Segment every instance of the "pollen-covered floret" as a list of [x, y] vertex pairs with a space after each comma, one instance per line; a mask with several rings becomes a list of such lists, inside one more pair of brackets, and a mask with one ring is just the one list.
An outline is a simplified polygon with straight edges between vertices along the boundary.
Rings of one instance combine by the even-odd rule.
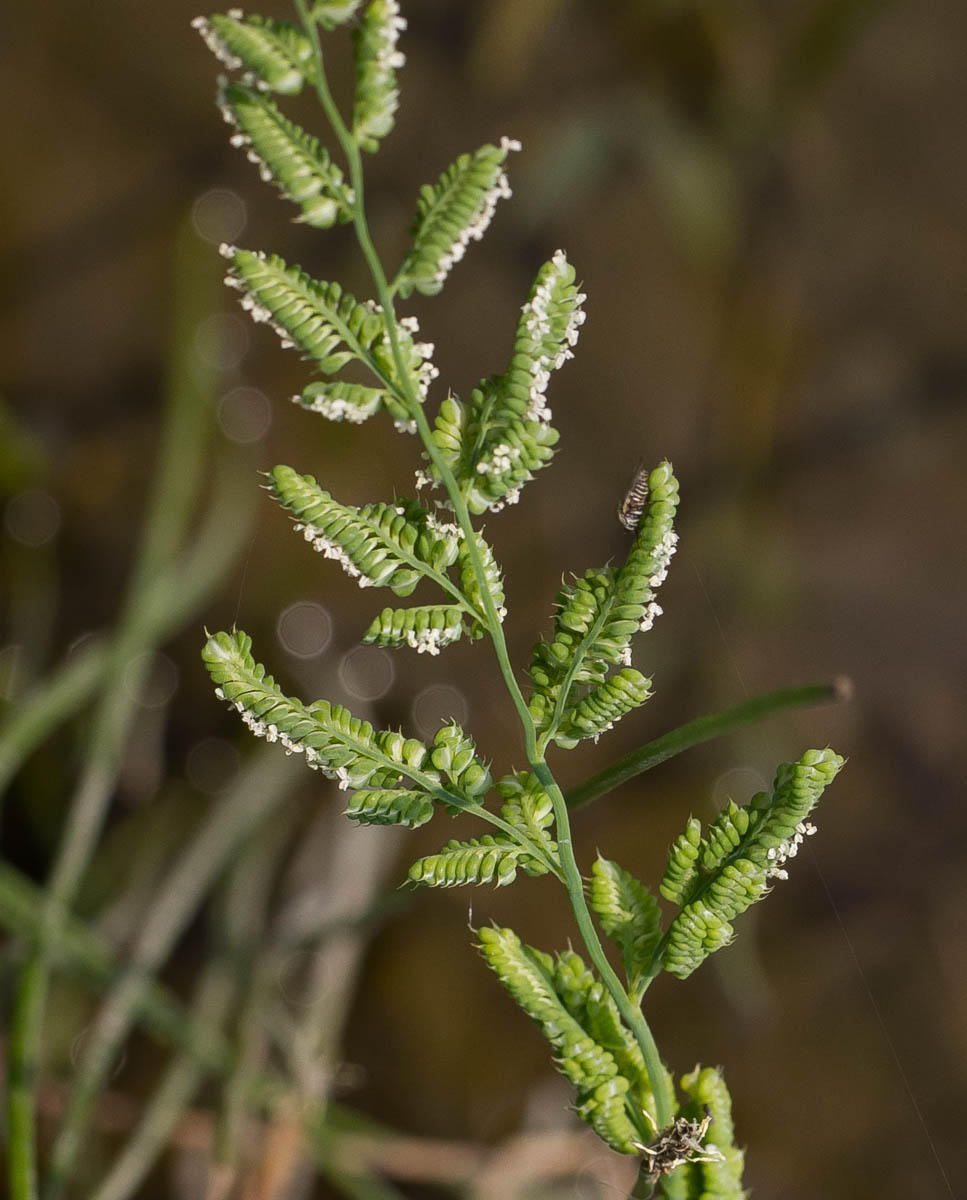
[[814, 835], [818, 830], [812, 822], [805, 821], [797, 823], [793, 835], [778, 846], [769, 848], [765, 854], [770, 865], [766, 873], [766, 877], [782, 880], [788, 879], [788, 873], [785, 869], [785, 863], [790, 859], [795, 857], [805, 838]]

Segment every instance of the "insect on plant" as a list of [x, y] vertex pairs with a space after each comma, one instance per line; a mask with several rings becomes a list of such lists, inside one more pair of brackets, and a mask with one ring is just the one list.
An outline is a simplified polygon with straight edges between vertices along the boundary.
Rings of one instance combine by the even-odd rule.
[[642, 459], [638, 464], [633, 475], [624, 498], [618, 507], [617, 512], [618, 519], [624, 528], [632, 532], [636, 531], [648, 497], [648, 472]]
[[[561, 249], [539, 267], [521, 309], [506, 367], [480, 381], [463, 399], [453, 390], [430, 412], [437, 371], [415, 318], [396, 309], [415, 293], [434, 297], [510, 192], [506, 166], [520, 144], [508, 137], [461, 156], [416, 197], [408, 250], [395, 271], [388, 271], [373, 246], [364, 205], [364, 160], [391, 131], [398, 106], [399, 37], [406, 25], [395, 0], [295, 0], [295, 24], [230, 11], [195, 22], [209, 46], [235, 78], [219, 83], [218, 102], [233, 138], [311, 227], [352, 224], [371, 279], [373, 298], [358, 300], [336, 282], [318, 280], [273, 254], [223, 245], [230, 285], [249, 314], [298, 351], [314, 375], [295, 402], [319, 418], [357, 423], [386, 413], [401, 431], [416, 435], [422, 452], [411, 496], [354, 506], [340, 502], [310, 473], [281, 464], [269, 473], [268, 490], [309, 545], [367, 588], [384, 588], [400, 599], [423, 587], [426, 602], [378, 610], [363, 634], [364, 642], [436, 655], [463, 637], [490, 643], [519, 724], [522, 758], [494, 775], [461, 725], [448, 720], [428, 742], [359, 719], [338, 703], [291, 698], [256, 659], [250, 638], [239, 629], [212, 634], [202, 654], [219, 696], [235, 708], [252, 732], [296, 755], [347, 793], [346, 815], [362, 824], [417, 826], [458, 813], [474, 815], [487, 832], [444, 844], [409, 867], [408, 880], [426, 887], [513, 883], [519, 873], [547, 877], [564, 888], [581, 947], [552, 953], [524, 944], [512, 929], [483, 926], [474, 935], [483, 960], [548, 1041], [555, 1065], [574, 1088], [574, 1110], [613, 1151], [639, 1160], [634, 1196], [741, 1198], [744, 1154], [735, 1142], [729, 1093], [719, 1070], [700, 1066], [676, 1080], [665, 1065], [641, 1007], [649, 986], [663, 972], [683, 981], [711, 954], [732, 941], [734, 919], [765, 895], [802, 839], [808, 816], [844, 761], [828, 748], [779, 766], [772, 789], [723, 808], [706, 827], [691, 816], [670, 849], [657, 896], [626, 867], [602, 855], [582, 868], [571, 836], [569, 806], [546, 756], [599, 737], [650, 698], [652, 681], [632, 665], [633, 646], [661, 612], [655, 598], [675, 553], [678, 485], [669, 462], [637, 469], [618, 516], [634, 539], [623, 563], [588, 569], [559, 590], [549, 632], [535, 643], [527, 669], [517, 674], [502, 630], [506, 609], [501, 567], [474, 518], [516, 504], [525, 485], [551, 460], [558, 437], [545, 396], [551, 376], [572, 358], [585, 315], [575, 270]], [[315, 91], [343, 165], [312, 135], [285, 117], [274, 99], [305, 88]], [[350, 28], [356, 71], [351, 111], [344, 115], [331, 95], [324, 53]], [[349, 364], [368, 373], [366, 384], [337, 377]], [[707, 721], [702, 738], [729, 726], [729, 713]], [[701, 738], [688, 729], [679, 733], [679, 750]], [[623, 777], [644, 769], [647, 746]], [[584, 801], [614, 784], [585, 787]]]

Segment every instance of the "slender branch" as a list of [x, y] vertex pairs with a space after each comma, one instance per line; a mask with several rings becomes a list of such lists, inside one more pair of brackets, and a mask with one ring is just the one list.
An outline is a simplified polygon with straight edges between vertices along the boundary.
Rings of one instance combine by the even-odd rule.
[[601, 771], [567, 791], [565, 798], [569, 810], [575, 811], [640, 774], [690, 748], [785, 710], [848, 700], [852, 694], [851, 680], [841, 677], [828, 684], [805, 685], [776, 690], [743, 702], [729, 709], [697, 718], [628, 753]]

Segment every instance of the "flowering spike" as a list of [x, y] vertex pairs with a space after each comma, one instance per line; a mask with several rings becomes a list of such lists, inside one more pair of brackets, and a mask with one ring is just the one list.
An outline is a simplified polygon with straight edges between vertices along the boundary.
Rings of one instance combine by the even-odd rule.
[[499, 147], [487, 144], [472, 154], [463, 154], [441, 176], [435, 185], [422, 187], [412, 227], [413, 245], [398, 274], [395, 288], [404, 298], [416, 290], [426, 295], [435, 295], [440, 291], [451, 268], [462, 259], [470, 242], [481, 240], [490, 223], [498, 200], [512, 195], [502, 166], [509, 152], [521, 149], [518, 142], [504, 137]]
[[352, 219], [353, 192], [343, 181], [342, 173], [332, 162], [327, 152], [316, 139], [287, 119], [270, 99], [253, 89], [223, 81], [218, 94], [218, 103], [224, 118], [237, 131], [231, 138], [232, 145], [246, 149], [247, 158], [258, 165], [264, 179], [275, 183], [284, 195], [301, 209], [301, 222], [325, 229], [337, 222], [344, 223]]
[[259, 89], [291, 95], [301, 92], [307, 73], [311, 73], [312, 48], [308, 38], [288, 23], [267, 19], [256, 15], [244, 16], [240, 9], [231, 9], [227, 13], [195, 18], [192, 22], [211, 50], [228, 70], [244, 70], [243, 79]]
[[377, 151], [379, 140], [391, 132], [399, 98], [395, 74], [404, 64], [404, 55], [397, 48], [399, 33], [406, 28], [406, 20], [401, 16], [397, 0], [371, 0], [364, 11], [359, 25], [354, 32], [356, 67], [356, 82], [351, 132], [361, 149], [372, 152]]

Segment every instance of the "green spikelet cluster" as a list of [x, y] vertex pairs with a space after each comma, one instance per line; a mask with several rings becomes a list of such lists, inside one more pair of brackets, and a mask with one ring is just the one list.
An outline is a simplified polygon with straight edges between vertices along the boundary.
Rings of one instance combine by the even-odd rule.
[[547, 870], [546, 861], [559, 865], [557, 844], [548, 833], [554, 823], [553, 804], [537, 777], [532, 774], [515, 772], [500, 779], [495, 786], [497, 791], [504, 801], [501, 810], [502, 817], [511, 825], [536, 844], [543, 847], [546, 857], [544, 861], [531, 858], [522, 859], [521, 865], [529, 874], [544, 874]]
[[[241, 292], [241, 305], [257, 323], [266, 323], [278, 333], [284, 347], [295, 347], [323, 374], [330, 375], [353, 361], [363, 364], [385, 384], [382, 397], [398, 424], [410, 428], [410, 418], [401, 401], [392, 397], [402, 388], [386, 331], [385, 320], [380, 307], [372, 302], [359, 302], [337, 284], [315, 281], [298, 267], [289, 267], [280, 257], [223, 245], [220, 250], [231, 265], [225, 283]], [[432, 348], [412, 342], [415, 320], [401, 322], [400, 337], [401, 351], [408, 375], [407, 384], [422, 398], [436, 370], [426, 360]], [[331, 414], [322, 405], [316, 410], [339, 418], [339, 412]]]
[[263, 179], [276, 184], [284, 196], [301, 209], [300, 220], [319, 229], [352, 220], [353, 192], [344, 182], [342, 173], [332, 162], [327, 151], [315, 139], [286, 117], [272, 101], [257, 91], [241, 85], [222, 82], [218, 96], [218, 103], [225, 120], [238, 131], [231, 138], [232, 145], [246, 149], [247, 157], [259, 166]]
[[310, 6], [309, 17], [324, 30], [330, 31], [350, 21], [355, 15], [361, 4], [362, 0], [319, 0]]
[[518, 1004], [537, 1024], [554, 1049], [556, 1065], [577, 1090], [576, 1112], [607, 1144], [620, 1153], [635, 1154], [645, 1138], [643, 1129], [632, 1120], [633, 1104], [629, 1104], [632, 1083], [620, 1072], [616, 1058], [592, 1037], [568, 1009], [557, 990], [556, 975], [561, 975], [561, 989], [577, 1003], [585, 977], [568, 956], [557, 968], [551, 956], [524, 945], [512, 930], [482, 927], [477, 933], [478, 943], [485, 960]]
[[434, 814], [434, 806], [431, 798], [422, 792], [403, 789], [359, 789], [352, 794], [345, 810], [347, 816], [361, 824], [389, 825], [398, 824], [411, 828], [416, 828], [428, 822]]
[[841, 768], [844, 760], [830, 750], [810, 750], [796, 763], [784, 763], [778, 770], [772, 794], [759, 793], [743, 808], [730, 802], [720, 813], [703, 838], [700, 823], [691, 817], [684, 833], [673, 842], [660, 889], [663, 897], [680, 907], [665, 936], [662, 961], [664, 968], [681, 979], [687, 977], [708, 954], [730, 942], [733, 932], [731, 921], [766, 893], [770, 880], [786, 878], [785, 863], [794, 856], [804, 837], [815, 830], [806, 820], [824, 790]]
[[584, 738], [597, 739], [602, 733], [610, 730], [621, 717], [641, 705], [650, 695], [651, 681], [634, 668], [623, 667], [613, 675], [587, 692], [576, 704], [566, 707], [562, 714], [555, 740], [562, 748], [571, 748]]
[[234, 706], [253, 733], [271, 742], [278, 742], [289, 752], [303, 753], [308, 764], [319, 769], [346, 788], [381, 787], [395, 784], [404, 776], [429, 789], [439, 788], [439, 776], [428, 766], [429, 750], [423, 743], [391, 731], [376, 731], [370, 723], [357, 719], [343, 707], [320, 700], [308, 706], [284, 694], [251, 654], [251, 639], [243, 633], [222, 633], [210, 636], [203, 651], [203, 659], [221, 698]]
[[[661, 611], [654, 595], [664, 580], [678, 540], [673, 527], [679, 489], [669, 463], [662, 463], [649, 473], [649, 492], [627, 560], [619, 569], [592, 569], [562, 588], [555, 600], [556, 614], [552, 639], [535, 644], [529, 671], [534, 687], [528, 706], [537, 728], [563, 748], [572, 748], [581, 738], [598, 737], [626, 713], [639, 706], [649, 695], [650, 681], [630, 667], [631, 639], [636, 633], [649, 629]], [[588, 687], [583, 695], [575, 695], [575, 688]], [[619, 672], [608, 677], [617, 665]]]
[[370, 793], [350, 800], [349, 812], [355, 819], [369, 823], [422, 824], [421, 816], [430, 810], [411, 799], [416, 790], [453, 811], [473, 806], [490, 785], [489, 771], [474, 755], [472, 742], [455, 724], [443, 728], [430, 746], [392, 730], [378, 730], [343, 707], [321, 699], [310, 705], [286, 696], [251, 654], [251, 639], [243, 633], [220, 633], [210, 636], [201, 655], [220, 697], [230, 703], [255, 735], [280, 744], [288, 753], [303, 753], [307, 764], [337, 781], [342, 789], [360, 789]]
[[391, 647], [410, 646], [420, 653], [439, 654], [441, 649], [459, 640], [465, 630], [465, 610], [459, 606], [442, 604], [398, 609], [384, 608], [367, 629], [363, 637], [365, 643]]
[[230, 70], [243, 70], [258, 89], [288, 95], [297, 94], [312, 71], [312, 47], [308, 38], [290, 24], [253, 15], [245, 17], [236, 9], [229, 13], [197, 18], [192, 22], [216, 57]]
[[402, 501], [396, 504], [378, 503], [359, 507], [340, 504], [318, 485], [312, 476], [304, 476], [285, 466], [277, 466], [270, 474], [270, 490], [279, 502], [297, 521], [298, 530], [317, 551], [335, 560], [363, 586], [385, 586], [401, 597], [410, 595], [419, 581], [429, 573], [439, 575], [456, 561], [459, 543], [457, 537], [447, 532], [441, 532], [427, 521], [427, 513], [415, 501]]
[[[443, 723], [429, 743], [371, 725], [325, 699], [308, 704], [286, 695], [253, 657], [247, 634], [222, 632], [209, 637], [202, 655], [219, 697], [230, 703], [253, 733], [302, 756], [347, 793], [345, 815], [361, 824], [421, 827], [440, 809], [490, 824], [479, 836], [449, 842], [409, 866], [410, 882], [435, 887], [512, 883], [519, 873], [554, 876], [565, 885], [591, 965], [571, 949], [553, 957], [526, 945], [509, 929], [483, 929], [476, 934], [483, 957], [551, 1046], [557, 1067], [575, 1088], [575, 1111], [613, 1150], [641, 1156], [641, 1183], [668, 1200], [741, 1200], [742, 1153], [735, 1146], [729, 1097], [719, 1071], [697, 1068], [680, 1081], [685, 1103], [676, 1117], [675, 1090], [637, 1006], [661, 969], [684, 979], [707, 955], [730, 941], [735, 917], [763, 896], [811, 829], [806, 818], [843, 761], [830, 751], [813, 751], [779, 769], [772, 794], [725, 807], [706, 830], [693, 818], [671, 848], [659, 891], [677, 909], [664, 932], [658, 902], [645, 885], [613, 860], [599, 856], [586, 881], [575, 858], [565, 798], [549, 773], [545, 750], [598, 737], [648, 698], [651, 681], [631, 665], [631, 641], [662, 613], [656, 598], [675, 550], [678, 485], [669, 463], [638, 472], [618, 515], [633, 541], [623, 564], [586, 571], [560, 588], [551, 633], [532, 649], [526, 700], [513, 676], [501, 623], [506, 615], [503, 576], [491, 546], [467, 518], [516, 503], [522, 488], [552, 458], [558, 437], [547, 400], [549, 377], [571, 357], [584, 319], [584, 296], [563, 250], [542, 265], [522, 307], [506, 370], [481, 381], [465, 401], [448, 393], [432, 420], [422, 409], [437, 372], [414, 318], [396, 316], [396, 299], [437, 295], [471, 243], [482, 238], [501, 198], [511, 195], [505, 165], [519, 144], [508, 137], [460, 157], [418, 193], [408, 247], [393, 279], [378, 262], [363, 206], [362, 151], [375, 152], [395, 123], [402, 18], [397, 0], [297, 0], [302, 28], [233, 10], [194, 23], [234, 79], [219, 82], [218, 103], [238, 145], [312, 227], [352, 224], [380, 301], [361, 299], [272, 255], [222, 245], [230, 285], [254, 321], [268, 325], [309, 364], [313, 375], [293, 401], [328, 420], [357, 424], [384, 410], [400, 430], [420, 435], [425, 460], [416, 485], [446, 487], [446, 498], [426, 506], [408, 498], [356, 506], [340, 503], [311, 476], [282, 465], [271, 470], [266, 487], [311, 547], [360, 582], [408, 598], [424, 580], [438, 593], [412, 608], [386, 606], [368, 621], [364, 642], [435, 655], [462, 637], [492, 637], [500, 669], [520, 716], [530, 770], [512, 771], [498, 779], [499, 812], [485, 804], [494, 782], [471, 737], [456, 722]], [[353, 21], [355, 73], [351, 115], [341, 115], [326, 74], [319, 36]], [[288, 118], [275, 101], [309, 84], [329, 118], [346, 175], [318, 140]], [[594, 921], [621, 953], [623, 984], [600, 943]]]
[[459, 793], [473, 797], [485, 794], [492, 787], [492, 780], [488, 768], [477, 758], [474, 744], [457, 723], [452, 721], [439, 728], [434, 737], [430, 755], [432, 764], [440, 773]]
[[409, 868], [408, 877], [411, 882], [434, 887], [445, 887], [493, 882], [498, 886], [507, 886], [515, 880], [519, 868], [523, 868], [526, 851], [519, 845], [500, 835], [487, 835], [462, 841], [450, 839], [439, 852], [418, 859]]
[[415, 290], [425, 295], [439, 294], [452, 267], [462, 259], [470, 241], [480, 241], [489, 225], [499, 199], [511, 196], [510, 188], [502, 167], [509, 151], [520, 149], [519, 143], [504, 138], [499, 146], [485, 145], [473, 153], [461, 155], [440, 177], [435, 185], [425, 185], [421, 190], [411, 229], [412, 245], [393, 286], [400, 296], [407, 297]]
[[[494, 556], [492, 548], [479, 531], [473, 531], [472, 539], [481, 567], [483, 586], [489, 596], [498, 619], [502, 621], [506, 614], [502, 574]], [[458, 548], [457, 567], [459, 573], [461, 590], [477, 612], [483, 613], [485, 609], [481, 584], [474, 567], [470, 551], [470, 539], [462, 539]], [[471, 635], [475, 637], [483, 636], [486, 627], [483, 622], [477, 621], [472, 624]]]
[[496, 510], [516, 502], [523, 485], [551, 458], [558, 434], [550, 425], [551, 414], [546, 402], [546, 390], [550, 374], [570, 358], [585, 316], [581, 306], [585, 298], [574, 285], [575, 273], [561, 250], [539, 270], [518, 324], [510, 367], [505, 373], [482, 382], [466, 404], [451, 395], [442, 405], [435, 424], [434, 440], [455, 477], [472, 513]]
[[401, 16], [397, 0], [371, 0], [364, 10], [359, 24], [354, 31], [356, 79], [352, 121], [352, 134], [361, 149], [371, 152], [378, 150], [379, 141], [392, 130], [399, 99], [395, 72], [404, 65], [404, 56], [397, 48], [398, 35], [407, 25]]
[[631, 994], [639, 996], [651, 974], [653, 958], [661, 935], [661, 913], [656, 899], [640, 881], [616, 863], [599, 855], [593, 865], [589, 891], [590, 906], [600, 921], [603, 932], [617, 944], [621, 952], [626, 977]]
[[306, 410], [318, 413], [329, 420], [360, 424], [384, 408], [401, 424], [405, 425], [408, 419], [405, 409], [391, 392], [384, 388], [373, 387], [339, 380], [335, 381], [315, 381], [307, 385], [300, 394], [292, 397], [293, 402]]
[[710, 1161], [695, 1161], [683, 1165], [662, 1180], [661, 1196], [668, 1200], [675, 1200], [679, 1197], [702, 1197], [711, 1200], [744, 1200], [750, 1194], [741, 1187], [745, 1153], [735, 1146], [731, 1107], [731, 1099], [720, 1071], [696, 1066], [694, 1070], [681, 1078], [680, 1084], [689, 1101], [683, 1109], [683, 1115], [700, 1121], [707, 1110], [711, 1118], [704, 1140]]

